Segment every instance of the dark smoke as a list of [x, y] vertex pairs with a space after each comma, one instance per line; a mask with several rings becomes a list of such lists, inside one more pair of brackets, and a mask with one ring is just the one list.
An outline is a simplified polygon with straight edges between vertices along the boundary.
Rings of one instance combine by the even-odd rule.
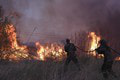
[[16, 18], [12, 21], [16, 21], [16, 26], [18, 30], [20, 38], [26, 43], [29, 36], [32, 32], [35, 27], [37, 27], [30, 41], [35, 41], [39, 40], [43, 41], [48, 40], [58, 40], [63, 39], [70, 36], [70, 35], [76, 33], [74, 32], [90, 31], [88, 30], [95, 31], [97, 30], [103, 36], [104, 36], [106, 31], [107, 31], [107, 35], [117, 38], [118, 38], [118, 35], [120, 35], [119, 26], [120, 28], [120, 1], [118, 0], [0, 0], [0, 5], [2, 5], [5, 11], [5, 15], [9, 15], [11, 12], [16, 13], [20, 16]]

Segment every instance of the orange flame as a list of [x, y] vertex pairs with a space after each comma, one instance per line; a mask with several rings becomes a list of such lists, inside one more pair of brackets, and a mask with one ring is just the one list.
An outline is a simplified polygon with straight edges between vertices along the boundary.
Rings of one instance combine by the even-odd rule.
[[37, 51], [38, 57], [39, 55], [39, 60], [40, 60], [44, 61], [48, 58], [56, 60], [61, 60], [66, 57], [66, 52], [65, 54], [64, 47], [62, 45], [54, 43], [52, 44], [47, 44], [43, 46], [44, 45], [42, 45], [38, 42], [36, 42]]
[[[98, 43], [101, 39], [101, 37], [99, 36], [97, 36], [95, 32], [90, 32], [88, 36], [88, 38], [91, 38], [90, 43], [90, 45], [89, 50], [92, 51], [94, 50], [99, 46]], [[88, 54], [94, 55], [92, 56], [96, 56], [96, 52], [95, 51], [91, 53]]]
[[27, 46], [22, 46], [24, 45], [21, 46], [18, 44], [17, 37], [16, 33], [15, 28], [12, 24], [7, 24], [1, 28], [5, 29], [3, 30], [5, 31], [0, 35], [4, 35], [5, 32], [5, 36], [7, 36], [7, 39], [9, 46], [10, 49], [8, 50], [4, 50], [3, 48], [5, 47], [1, 48], [3, 49], [2, 53], [0, 55], [2, 55], [2, 58], [5, 59], [14, 60], [18, 60], [22, 58], [27, 58], [28, 56], [28, 51]]
[[11, 44], [11, 48], [15, 49], [26, 50], [27, 48], [27, 46], [20, 46], [17, 41], [17, 37], [14, 26], [11, 24], [9, 25], [7, 25], [6, 30], [7, 35], [8, 33], [8, 38]]
[[[90, 38], [91, 38], [89, 50], [91, 51], [97, 49], [95, 48], [99, 47], [98, 43], [101, 39], [101, 37], [96, 35], [95, 32], [90, 32], [88, 36]], [[97, 57], [98, 58], [105, 57], [101, 54], [97, 55], [96, 54], [95, 50], [94, 52], [90, 52], [89, 54]], [[116, 57], [115, 60], [119, 61], [120, 59], [120, 57]]]

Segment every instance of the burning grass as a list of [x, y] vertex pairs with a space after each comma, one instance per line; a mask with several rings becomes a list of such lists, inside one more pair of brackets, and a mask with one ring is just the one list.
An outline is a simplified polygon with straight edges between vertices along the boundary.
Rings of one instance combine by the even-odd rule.
[[37, 50], [33, 53], [36, 53], [37, 56], [32, 56], [34, 55], [29, 54], [29, 49], [28, 51], [29, 46], [23, 45], [20, 44], [18, 38], [17, 40], [17, 35], [15, 27], [10, 23], [6, 20], [4, 21], [6, 22], [1, 23], [0, 32], [0, 38], [1, 36], [0, 43], [1, 43], [0, 48], [1, 51], [0, 55], [0, 59], [4, 59], [12, 61], [12, 60], [16, 61], [15, 60], [19, 61], [17, 60], [30, 59], [35, 59], [44, 61], [49, 58], [49, 59], [58, 60], [56, 61], [61, 60], [66, 57], [66, 54], [64, 50], [64, 46], [56, 43], [42, 45], [38, 42], [35, 43], [36, 47]]
[[[21, 45], [19, 39], [18, 41], [16, 29], [12, 23], [10, 23], [10, 22], [7, 17], [6, 17], [4, 22], [0, 23], [0, 38], [1, 36], [0, 43], [1, 44], [0, 47], [1, 52], [0, 54], [0, 58], [2, 59], [6, 59], [12, 61], [12, 60], [16, 60], [19, 61], [17, 60], [31, 59], [35, 59], [43, 61], [47, 61], [45, 60], [50, 59], [57, 61], [60, 61], [64, 59], [65, 57], [66, 59], [66, 52], [64, 50], [64, 45], [56, 43], [50, 43], [42, 45], [38, 42], [35, 43], [36, 47], [36, 51], [34, 53], [37, 55], [35, 56], [30, 54], [29, 46], [23, 45]], [[84, 47], [84, 50], [90, 51], [93, 50], [98, 47], [98, 43], [101, 38], [101, 37], [95, 34], [95, 32], [91, 32], [88, 34], [84, 36], [88, 36], [87, 39], [88, 39], [86, 43], [84, 40], [82, 43], [84, 42], [85, 44], [87, 43], [87, 46]], [[87, 54], [90, 54], [88, 55], [96, 56], [96, 52], [92, 52]]]
[[[35, 59], [43, 61], [47, 61], [45, 60], [50, 59], [57, 61], [60, 61], [66, 58], [66, 52], [64, 50], [64, 45], [56, 43], [51, 43], [45, 44], [43, 45], [38, 42], [35, 43], [36, 49], [37, 50], [33, 52], [37, 55], [35, 56], [30, 54], [29, 52], [30, 52], [28, 48], [29, 48], [29, 46], [23, 45], [21, 45], [19, 40], [17, 39], [17, 35], [15, 27], [10, 23], [9, 23], [5, 21], [6, 22], [3, 22], [0, 26], [1, 26], [0, 29], [0, 38], [1, 36], [0, 43], [1, 43], [0, 48], [1, 52], [0, 55], [0, 59], [4, 59], [12, 61], [12, 60], [17, 61], [27, 59]], [[99, 46], [98, 43], [101, 38], [101, 37], [95, 34], [95, 32], [90, 32], [90, 33], [85, 36], [87, 36], [87, 40], [86, 43], [88, 45], [84, 47], [84, 50], [91, 51], [93, 50]], [[88, 55], [96, 56], [96, 52], [95, 51], [93, 52], [88, 53]]]
[[[63, 73], [63, 72], [64, 59], [66, 58], [66, 54], [64, 50], [64, 45], [63, 45], [56, 43], [40, 44], [40, 42], [36, 42], [35, 45], [36, 50], [32, 51], [37, 55], [31, 55], [30, 53], [29, 46], [23, 45], [21, 45], [19, 40], [17, 39], [17, 35], [15, 27], [10, 23], [6, 23], [6, 21], [1, 24], [0, 25], [0, 45], [0, 60], [1, 58], [0, 67], [0, 80], [81, 80], [103, 80], [101, 73], [99, 73], [100, 67], [102, 63], [101, 60], [94, 57], [88, 56], [89, 55], [96, 56], [96, 54], [95, 52], [89, 53], [85, 53], [83, 54], [87, 56], [82, 56], [84, 55], [80, 54], [79, 61], [80, 62], [82, 71], [80, 72], [79, 73], [74, 65], [70, 65], [67, 73]], [[87, 37], [88, 35], [87, 40], [82, 41], [79, 45], [79, 47], [81, 47], [81, 43], [85, 43], [85, 47], [82, 49], [89, 50], [93, 50], [98, 47], [98, 43], [101, 38], [100, 36], [95, 34], [95, 32], [90, 32], [90, 33], [86, 35]], [[120, 66], [120, 65], [117, 61], [114, 67], [114, 68], [118, 75], [119, 72], [120, 74], [119, 70], [120, 68], [117, 66]], [[115, 80], [115, 79], [111, 77], [111, 80]], [[82, 52], [80, 51], [78, 50], [78, 52]], [[78, 37], [78, 38], [82, 39], [79, 37]], [[76, 44], [78, 44], [77, 41]], [[52, 61], [49, 60], [52, 59]], [[72, 62], [71, 64], [73, 64]], [[78, 41], [79, 43], [79, 40]]]
[[[0, 45], [1, 43], [0, 48], [0, 59], [5, 59], [11, 61], [18, 61], [26, 59], [29, 60], [33, 59], [38, 60], [45, 61], [49, 59], [51, 59], [55, 61], [60, 61], [66, 58], [66, 52], [64, 50], [64, 45], [56, 43], [49, 43], [42, 45], [44, 44], [40, 44], [40, 42], [36, 42], [35, 45], [36, 51], [33, 52], [37, 55], [31, 55], [30, 53], [29, 46], [23, 45], [21, 45], [19, 39], [18, 41], [16, 29], [11, 23], [9, 23], [6, 19], [5, 22], [1, 23], [0, 26]], [[84, 37], [87, 36], [87, 40], [82, 41], [81, 43], [85, 43], [84, 46], [86, 46], [82, 49], [84, 50], [89, 51], [91, 51], [95, 49], [99, 46], [98, 44], [99, 40], [100, 42], [101, 36], [95, 34], [97, 33], [93, 32], [89, 32], [89, 33], [84, 36]], [[95, 50], [94, 52], [91, 52], [87, 53], [88, 55], [97, 56], [96, 54]], [[81, 44], [77, 45], [81, 48]], [[100, 55], [97, 57], [102, 57], [104, 56]], [[119, 57], [116, 59], [119, 60]], [[78, 38], [80, 37], [75, 36]], [[78, 44], [77, 41], [76, 44]]]
[[44, 45], [42, 45], [38, 42], [36, 42], [37, 52], [38, 55], [40, 60], [44, 61], [48, 58], [50, 58], [54, 60], [58, 60], [59, 61], [64, 59], [65, 57], [66, 59], [66, 52], [64, 50], [64, 46], [60, 44], [55, 43]]

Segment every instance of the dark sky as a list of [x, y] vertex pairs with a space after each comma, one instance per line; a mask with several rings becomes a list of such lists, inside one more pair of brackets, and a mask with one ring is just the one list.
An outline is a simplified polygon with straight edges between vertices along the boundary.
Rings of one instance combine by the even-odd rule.
[[17, 30], [19, 33], [22, 41], [27, 42], [27, 40], [29, 36], [32, 32], [35, 27], [37, 27], [30, 41], [45, 40], [51, 40], [55, 39], [56, 40], [63, 39], [70, 36], [70, 35], [76, 33], [74, 32], [79, 32], [93, 30], [93, 32], [96, 28], [101, 30], [104, 32], [100, 35], [103, 35], [103, 37], [105, 32], [108, 28], [109, 30], [109, 34], [107, 35], [111, 35], [115, 36], [120, 35], [120, 11], [120, 0], [0, 0], [0, 5], [2, 5], [5, 11], [5, 15], [7, 15], [14, 12], [18, 14], [20, 16], [16, 18], [13, 18], [13, 22], [16, 23]]

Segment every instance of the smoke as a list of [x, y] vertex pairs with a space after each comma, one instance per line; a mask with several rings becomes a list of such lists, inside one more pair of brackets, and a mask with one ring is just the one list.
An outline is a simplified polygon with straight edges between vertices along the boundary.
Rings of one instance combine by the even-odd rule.
[[11, 13], [11, 12], [16, 13], [20, 16], [12, 20], [17, 22], [16, 26], [20, 37], [23, 42], [27, 42], [27, 41], [29, 37], [33, 31], [35, 27], [37, 27], [30, 39], [30, 41], [34, 41], [41, 40], [39, 41], [52, 40], [52, 41], [57, 40], [64, 39], [68, 37], [76, 32], [79, 32], [91, 30], [95, 31], [95, 28], [100, 29], [105, 29], [109, 28], [109, 31], [115, 32], [115, 34], [113, 35], [120, 34], [119, 29], [120, 23], [119, 25], [120, 17], [120, 1], [118, 0], [0, 0], [0, 5], [2, 5], [5, 11], [5, 15], [7, 15]]

